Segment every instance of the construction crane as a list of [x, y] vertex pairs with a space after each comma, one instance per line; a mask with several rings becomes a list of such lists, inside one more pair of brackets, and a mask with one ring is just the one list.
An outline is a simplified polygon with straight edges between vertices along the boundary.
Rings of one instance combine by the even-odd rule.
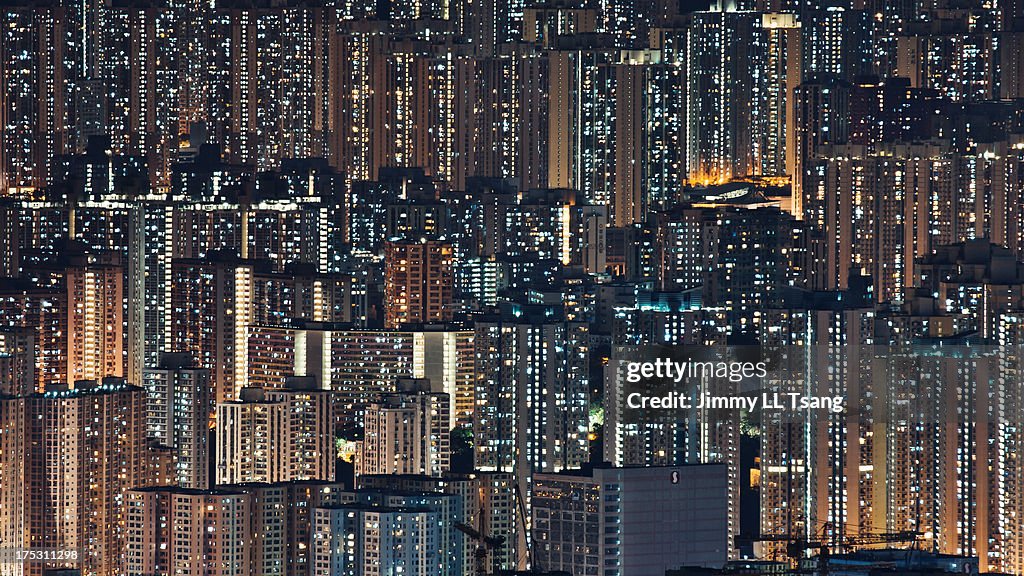
[[866, 533], [855, 536], [848, 536], [839, 539], [839, 546], [843, 549], [855, 549], [859, 547], [880, 544], [905, 543], [907, 542], [914, 543], [922, 536], [922, 532], [905, 530], [893, 532]]
[[[506, 538], [500, 535], [496, 536], [486, 534], [483, 525], [483, 495], [481, 490], [479, 497], [481, 504], [481, 512], [479, 516], [479, 526], [475, 528], [465, 523], [454, 523], [455, 528], [477, 543], [477, 547], [474, 552], [476, 576], [485, 576], [489, 573], [488, 558], [492, 550], [498, 549], [505, 544]], [[526, 506], [518, 482], [514, 482], [514, 497], [518, 513], [518, 523], [522, 523], [524, 534], [527, 529], [526, 518]], [[538, 573], [542, 572], [528, 537], [527, 536], [525, 546], [531, 573]]]
[[[735, 540], [737, 544], [741, 542], [781, 542], [786, 543], [786, 554], [794, 566], [799, 567], [799, 563], [807, 550], [818, 550], [818, 572], [823, 576], [827, 576], [829, 572], [829, 557], [834, 552], [841, 552], [863, 546], [909, 542], [916, 542], [922, 533], [914, 531], [898, 531], [894, 532], [864, 533], [856, 536], [834, 537], [830, 543], [824, 538], [819, 538], [812, 540], [799, 536], [784, 534], [771, 534], [754, 537], [736, 536]], [[822, 532], [826, 532], [828, 528], [827, 523]]]
[[[518, 482], [514, 482], [515, 495], [522, 524], [524, 533], [527, 532], [527, 512], [524, 499]], [[530, 565], [530, 571], [538, 573], [543, 571], [535, 557], [534, 550], [531, 544], [531, 538], [527, 533], [526, 537], [526, 549], [527, 555]]]
[[474, 528], [463, 523], [455, 523], [454, 526], [460, 531], [477, 543], [477, 547], [474, 553], [476, 576], [485, 576], [489, 574], [488, 565], [488, 559], [490, 551], [501, 547], [505, 542], [504, 536], [489, 536]]

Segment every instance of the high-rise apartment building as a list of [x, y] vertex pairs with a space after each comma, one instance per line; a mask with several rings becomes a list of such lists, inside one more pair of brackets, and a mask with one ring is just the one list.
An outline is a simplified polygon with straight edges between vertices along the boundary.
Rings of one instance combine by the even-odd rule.
[[[721, 465], [726, 476], [725, 488], [726, 528], [730, 558], [736, 557], [737, 551], [733, 544], [741, 529], [741, 485], [743, 474], [741, 468], [741, 415], [739, 410], [688, 410], [648, 411], [630, 410], [627, 404], [628, 394], [642, 390], [644, 385], [627, 383], [626, 364], [644, 356], [646, 351], [679, 349], [685, 347], [707, 350], [714, 356], [724, 350], [731, 326], [724, 308], [700, 308], [693, 291], [641, 293], [632, 305], [617, 310], [613, 336], [614, 342], [604, 376], [604, 460], [617, 467], [655, 467], [709, 464]], [[716, 389], [718, 394], [734, 394], [736, 390], [722, 381]], [[752, 326], [769, 329], [764, 322]], [[680, 391], [688, 383], [679, 383]]]
[[575, 189], [585, 203], [607, 206], [610, 219], [619, 226], [645, 221], [649, 210], [663, 206], [680, 191], [684, 175], [680, 158], [683, 151], [684, 109], [681, 69], [666, 62], [664, 50], [615, 50], [608, 35], [589, 35], [562, 38], [556, 50], [548, 51], [547, 104], [548, 127], [547, 188]]
[[171, 182], [172, 163], [177, 160], [179, 145], [178, 55], [177, 48], [179, 39], [175, 9], [155, 3], [114, 3], [103, 10], [102, 47], [99, 68], [109, 90], [104, 107], [107, 113], [105, 123], [115, 153], [140, 156], [146, 159], [150, 185], [157, 190], [168, 190]]
[[0, 252], [0, 274], [4, 277], [15, 277], [19, 275], [21, 246], [19, 240], [20, 227], [19, 218], [18, 202], [10, 199], [2, 198], [0, 202], [0, 238], [5, 239]]
[[73, 261], [66, 271], [64, 281], [67, 294], [67, 335], [68, 371], [65, 382], [75, 382], [81, 380], [99, 380], [108, 376], [123, 376], [125, 367], [124, 340], [124, 271], [117, 257], [105, 261], [94, 256], [86, 256], [81, 260]]
[[44, 254], [37, 263], [27, 268], [27, 277], [9, 281], [0, 296], [0, 305], [5, 313], [1, 321], [8, 327], [28, 330], [33, 333], [36, 389], [41, 389], [52, 383], [72, 383], [83, 380], [126, 375], [124, 273], [119, 254], [97, 253], [72, 245], [59, 257]]
[[287, 407], [287, 430], [288, 446], [286, 454], [289, 471], [288, 480], [331, 480], [335, 477], [336, 449], [333, 422], [333, 401], [331, 393], [319, 387], [316, 379], [311, 376], [294, 376], [286, 379], [282, 388], [264, 390], [268, 401], [282, 403]]
[[3, 110], [3, 140], [0, 149], [0, 187], [5, 195], [30, 194], [53, 182], [52, 173], [57, 156], [70, 153], [71, 137], [70, 123], [73, 89], [68, 89], [73, 76], [69, 38], [74, 32], [68, 9], [59, 2], [37, 2], [5, 7], [1, 13], [3, 20], [3, 55], [0, 64], [0, 91]]
[[341, 25], [336, 38], [340, 69], [348, 71], [337, 78], [339, 99], [338, 112], [332, 123], [332, 161], [354, 181], [376, 179], [381, 162], [371, 142], [373, 135], [372, 128], [383, 115], [384, 103], [373, 95], [377, 93], [375, 82], [380, 82], [384, 74], [385, 50], [388, 40], [389, 23], [373, 20], [353, 20]]
[[570, 471], [560, 474], [535, 474], [533, 488], [531, 535], [536, 561], [549, 570], [563, 570], [577, 576], [592, 574], [634, 574], [642, 576], [658, 576], [677, 566], [719, 567], [728, 559], [730, 546], [727, 535], [727, 477], [724, 465], [709, 464], [673, 467], [621, 468], [593, 468], [590, 472]]
[[288, 380], [283, 389], [265, 389], [245, 388], [239, 400], [219, 403], [216, 409], [216, 484], [229, 484], [253, 482], [279, 482], [310, 479], [329, 480], [335, 478], [335, 450], [330, 392], [316, 388], [312, 377], [296, 377]]
[[767, 37], [766, 50], [766, 94], [764, 139], [758, 154], [761, 160], [759, 174], [770, 176], [789, 175], [792, 181], [794, 174], [795, 133], [796, 129], [794, 89], [802, 81], [801, 23], [793, 13], [767, 13], [762, 15], [761, 27]]
[[159, 488], [131, 490], [125, 496], [126, 515], [129, 522], [131, 538], [125, 549], [126, 574], [208, 574], [212, 572], [228, 575], [242, 576], [253, 573], [253, 518], [248, 512], [251, 495], [229, 488], [210, 491], [181, 488]]
[[209, 424], [213, 416], [214, 404], [209, 369], [198, 368], [189, 354], [164, 354], [159, 366], [145, 369], [143, 379], [143, 385], [147, 393], [147, 422], [148, 434], [160, 444], [172, 448], [175, 454], [175, 485], [185, 488], [205, 489], [210, 486], [211, 476], [209, 468], [210, 454]]
[[35, 348], [34, 341], [36, 337], [34, 330], [23, 328], [0, 328], [0, 393], [17, 396], [27, 395], [36, 390], [35, 369]]
[[995, 340], [997, 336], [1000, 311], [1024, 309], [1024, 264], [1019, 263], [1011, 250], [982, 238], [935, 247], [932, 254], [919, 258], [915, 265], [915, 296], [932, 298], [937, 305], [936, 312], [956, 318], [965, 329], [975, 330], [987, 339]]
[[775, 206], [758, 201], [755, 194], [743, 208], [744, 201], [717, 202], [712, 199], [692, 205], [680, 205], [670, 211], [657, 214], [655, 220], [658, 288], [668, 291], [700, 289], [702, 305], [721, 307], [739, 331], [744, 325], [758, 322], [756, 309], [779, 299], [782, 289], [790, 283], [786, 272], [792, 258], [792, 217]]
[[[27, 529], [31, 524], [32, 518], [24, 500], [26, 493], [28, 465], [26, 460], [27, 448], [26, 399], [20, 396], [10, 395], [5, 392], [0, 394], [0, 488], [0, 541], [14, 545], [25, 543], [28, 539]], [[21, 576], [21, 566], [9, 566], [5, 564], [0, 570], [2, 576]]]
[[396, 573], [407, 570], [411, 573], [442, 576], [463, 574], [463, 540], [457, 537], [455, 524], [462, 521], [461, 497], [452, 494], [359, 490], [342, 493], [339, 503], [314, 509], [313, 549], [314, 565], [312, 574], [319, 576], [334, 574]]
[[[486, 563], [493, 572], [511, 570], [522, 565], [522, 558], [515, 553], [525, 543], [525, 525], [519, 511], [512, 474], [501, 472], [477, 472], [467, 474], [447, 473], [439, 477], [420, 475], [398, 475], [394, 474], [362, 475], [358, 476], [358, 488], [394, 492], [438, 492], [460, 496], [462, 505], [461, 517], [463, 524], [502, 542], [493, 544], [488, 552]], [[461, 534], [464, 555], [463, 574], [472, 574], [478, 569], [477, 546], [466, 534]]]
[[793, 92], [795, 129], [791, 146], [792, 151], [790, 155], [793, 187], [793, 213], [799, 218], [808, 218], [806, 204], [809, 192], [807, 178], [808, 164], [816, 158], [819, 150], [822, 146], [832, 143], [842, 143], [846, 141], [849, 123], [849, 87], [832, 79], [809, 80], [797, 86]]
[[878, 16], [878, 12], [870, 10], [867, 6], [859, 7], [850, 2], [845, 5], [807, 5], [798, 11], [802, 33], [802, 67], [805, 78], [826, 77], [852, 83], [857, 77], [873, 74], [877, 69], [872, 50], [871, 28]]
[[125, 494], [131, 488], [149, 485], [154, 477], [147, 446], [145, 419], [145, 391], [116, 378], [108, 378], [101, 381], [79, 381], [74, 388], [53, 386], [45, 392], [21, 397], [4, 397], [0, 402], [4, 416], [2, 501], [7, 503], [0, 517], [6, 545], [79, 551], [80, 559], [71, 564], [57, 562], [28, 565], [25, 574], [41, 574], [44, 568], [75, 567], [86, 573], [111, 576], [123, 573], [122, 556], [128, 528]]
[[523, 41], [530, 43], [540, 43], [548, 47], [554, 47], [559, 36], [566, 36], [596, 32], [598, 25], [598, 10], [591, 8], [583, 8], [575, 7], [569, 4], [549, 3], [530, 6], [525, 9], [523, 15]]
[[520, 191], [513, 188], [491, 187], [482, 182], [483, 186], [473, 192], [473, 201], [480, 217], [471, 223], [475, 233], [469, 234], [471, 240], [468, 253], [494, 259], [501, 264], [519, 259], [529, 262], [540, 260], [559, 262], [564, 265], [581, 266], [586, 274], [604, 274], [607, 261], [606, 229], [609, 221], [607, 206], [585, 204], [579, 198], [579, 193], [565, 189], [540, 189]]
[[944, 18], [941, 14], [927, 22], [917, 22], [910, 24], [896, 40], [896, 76], [908, 78], [912, 87], [934, 89], [943, 97], [953, 101], [981, 101], [999, 98], [1000, 60], [997, 54], [1001, 49], [999, 35], [990, 30], [985, 30], [985, 19], [969, 17], [967, 13], [952, 13]]
[[974, 197], [969, 190], [960, 190], [954, 185], [959, 157], [945, 144], [933, 142], [925, 144], [883, 144], [873, 152], [855, 145], [825, 147], [820, 152], [820, 157], [807, 167], [803, 189], [804, 219], [808, 225], [809, 248], [814, 257], [806, 274], [815, 289], [846, 290], [850, 276], [865, 273], [873, 278], [878, 301], [901, 300], [914, 284], [914, 260], [930, 252], [941, 243], [959, 241], [974, 236], [979, 220]]
[[[353, 193], [346, 198], [346, 240], [351, 255], [363, 258], [382, 258], [385, 241], [393, 238], [417, 240], [424, 237], [434, 239], [450, 232], [442, 224], [439, 218], [429, 221], [429, 215], [443, 213], [443, 206], [437, 200], [437, 183], [420, 168], [400, 168], [391, 167], [379, 169], [376, 180], [358, 180], [352, 183]], [[417, 206], [416, 211], [425, 216], [419, 225], [411, 225], [411, 217], [397, 218], [395, 212], [401, 215], [406, 207]], [[402, 224], [395, 227], [396, 220]]]
[[[591, 39], [570, 38], [564, 49], [548, 51], [543, 57], [548, 61], [539, 87], [541, 96], [547, 102], [545, 123], [547, 157], [540, 160], [546, 164], [548, 177], [544, 188], [581, 190], [591, 194], [586, 198], [590, 203], [606, 205], [610, 203], [609, 188], [612, 176], [610, 169], [614, 164], [614, 101], [611, 97], [614, 84], [610, 66], [617, 54], [611, 37], [604, 35]], [[591, 128], [585, 131], [578, 129], [584, 124]]]
[[521, 489], [527, 495], [530, 475], [537, 472], [554, 472], [579, 467], [588, 460], [589, 352], [589, 335], [586, 323], [567, 321], [559, 307], [539, 305], [528, 306], [506, 305], [497, 316], [480, 318], [476, 325], [477, 374], [476, 409], [474, 414], [475, 464], [478, 469], [515, 473]]
[[210, 119], [214, 139], [224, 144], [225, 157], [229, 162], [252, 164], [259, 170], [277, 169], [283, 158], [330, 157], [331, 124], [337, 112], [332, 105], [337, 99], [335, 80], [344, 72], [334, 69], [339, 63], [332, 50], [333, 36], [337, 27], [334, 9], [305, 2], [256, 2], [219, 7], [210, 14], [209, 55], [211, 62], [210, 94], [212, 112]]
[[0, 288], [0, 322], [4, 322], [5, 328], [24, 332], [31, 340], [33, 349], [34, 371], [30, 389], [39, 391], [52, 384], [64, 382], [67, 372], [66, 336], [62, 328], [66, 323], [64, 291], [54, 287], [41, 287], [32, 281], [21, 279], [6, 279], [4, 287]]
[[275, 482], [286, 481], [289, 477], [288, 447], [289, 443], [287, 404], [267, 400], [262, 390], [245, 388], [238, 400], [216, 404], [216, 483], [221, 484], [249, 482]]
[[[976, 331], [960, 307], [971, 308], [973, 297], [985, 290], [970, 277], [941, 279], [958, 258], [963, 269], [989, 269], [997, 274], [1017, 274], [1017, 266], [993, 252], [991, 261], [983, 263], [989, 247], [980, 241], [942, 248], [927, 263], [929, 277], [900, 310], [875, 310], [869, 293], [854, 295], [854, 291], [809, 293], [787, 309], [774, 310], [777, 344], [797, 345], [798, 355], [781, 360], [788, 368], [771, 375], [767, 385], [792, 390], [812, 384], [813, 394], [843, 397], [848, 404], [843, 414], [819, 412], [797, 418], [779, 412], [761, 420], [759, 477], [761, 533], [768, 533], [870, 536], [874, 526], [918, 533], [918, 545], [941, 553], [979, 557], [980, 569], [1014, 571], [1018, 565], [1021, 536], [1015, 525], [1001, 520], [1018, 512], [1015, 495], [1023, 471], [1013, 454], [1019, 449], [1019, 436], [992, 422], [1003, 422], [1020, 404], [1020, 386], [1006, 383], [1006, 376], [1016, 372], [1017, 356], [995, 347], [973, 347], [965, 344]], [[949, 281], [963, 281], [955, 291], [962, 300], [945, 310], [933, 294]], [[992, 297], [1012, 297], [1014, 280], [1004, 277], [1009, 289], [996, 288]], [[779, 543], [765, 543], [765, 555], [779, 549]]]
[[248, 324], [252, 321], [254, 304], [254, 263], [227, 256], [218, 256], [205, 259], [175, 259], [171, 266], [168, 315], [164, 331], [165, 349], [190, 353], [200, 366], [210, 370], [216, 403], [237, 398], [245, 380]]
[[[872, 411], [863, 409], [860, 400], [851, 401], [848, 417], [811, 416], [797, 418], [785, 413], [766, 413], [761, 425], [761, 457], [758, 482], [761, 508], [760, 529], [763, 533], [806, 533], [819, 530], [822, 523], [835, 522], [834, 532], [854, 537], [883, 522], [873, 503], [879, 502], [877, 474], [885, 474], [878, 458], [884, 452], [881, 425]], [[778, 371], [778, 378], [770, 378], [765, 385], [788, 390], [801, 386], [800, 379], [816, 383], [815, 393], [823, 395], [834, 393], [852, 399], [864, 399], [887, 394], [870, 378], [874, 322], [876, 318], [868, 295], [845, 291], [811, 293], [768, 313], [775, 333], [766, 336], [765, 341], [806, 353], [806, 364], [799, 359], [781, 361], [791, 369]], [[765, 555], [781, 549], [779, 543], [762, 543]], [[794, 378], [797, 382], [785, 382], [786, 377]]]
[[380, 399], [367, 405], [364, 421], [364, 435], [356, 461], [355, 474], [359, 476], [371, 474], [421, 474], [438, 477], [449, 470], [451, 456], [450, 431], [452, 427], [449, 395], [443, 392], [431, 393], [431, 381], [423, 379], [399, 379], [396, 393], [383, 394]]
[[329, 508], [316, 508], [314, 543], [315, 563], [312, 574], [319, 576], [349, 573], [360, 574], [378, 570], [389, 572], [402, 568], [417, 574], [436, 576], [447, 573], [437, 561], [437, 553], [439, 514], [435, 511], [414, 507], [383, 507], [357, 503], [348, 503]]
[[404, 324], [445, 322], [451, 320], [453, 315], [452, 300], [453, 295], [454, 275], [452, 264], [452, 247], [444, 242], [431, 240], [388, 242], [385, 246], [384, 264], [385, 268], [384, 287], [385, 327], [395, 329]]
[[173, 208], [165, 222], [167, 258], [204, 258], [215, 252], [222, 251], [244, 258], [270, 261], [272, 271], [280, 272], [297, 262], [310, 265], [319, 273], [339, 272], [340, 251], [344, 240], [344, 179], [321, 158], [284, 159], [280, 163], [280, 168], [256, 175], [251, 165], [222, 161], [220, 146], [204, 145], [190, 161], [176, 164], [172, 188]]
[[338, 427], [344, 430], [356, 430], [361, 427], [365, 405], [382, 392], [394, 391], [400, 378], [425, 378], [431, 382], [432, 391], [446, 393], [451, 399], [451, 423], [469, 427], [474, 408], [475, 364], [473, 341], [474, 332], [466, 326], [445, 324], [408, 326], [400, 330], [382, 330], [356, 329], [350, 324], [301, 322], [290, 326], [254, 326], [250, 329], [249, 352], [250, 381], [252, 385], [277, 386], [287, 375], [313, 376], [323, 389], [331, 390], [336, 403]]
[[156, 487], [129, 491], [126, 496], [130, 536], [126, 549], [126, 573], [159, 575], [216, 573], [243, 576], [297, 576], [308, 574], [312, 564], [312, 520], [315, 507], [335, 503], [343, 488], [340, 484], [317, 482], [287, 482], [289, 483], [222, 486], [208, 491], [176, 487]]
[[[734, 178], [755, 174], [754, 145], [761, 141], [760, 132], [763, 127], [758, 120], [763, 113], [763, 92], [757, 82], [762, 77], [768, 40], [761, 32], [762, 18], [758, 13], [731, 11], [692, 13], [682, 33], [686, 41], [680, 43], [679, 62], [684, 68], [686, 103], [684, 162], [686, 180], [698, 184], [724, 183]], [[746, 106], [735, 106], [734, 102], [747, 102]]]

